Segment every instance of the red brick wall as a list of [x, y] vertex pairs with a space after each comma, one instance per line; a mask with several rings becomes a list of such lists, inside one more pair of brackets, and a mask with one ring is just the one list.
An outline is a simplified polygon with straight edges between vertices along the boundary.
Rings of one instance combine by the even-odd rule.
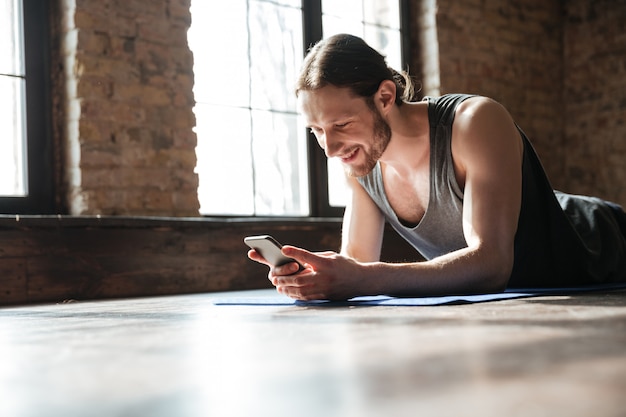
[[[453, 92], [475, 93], [491, 97], [503, 103], [533, 142], [555, 187], [568, 192], [599, 196], [626, 205], [626, 2], [622, 0], [463, 0], [413, 0], [413, 25], [424, 27], [424, 14], [434, 8], [437, 44], [433, 52], [432, 34], [428, 34], [428, 43], [422, 35], [412, 34], [415, 51], [412, 67], [419, 76], [429, 77], [424, 84], [427, 94], [437, 90], [442, 94]], [[439, 79], [432, 77], [430, 69], [439, 65]]]
[[57, 103], [55, 121], [64, 125], [64, 129], [56, 129], [62, 137], [56, 141], [64, 149], [63, 164], [64, 168], [63, 185], [67, 207], [71, 214], [150, 215], [183, 216], [198, 215], [197, 176], [194, 172], [196, 161], [193, 104], [193, 59], [185, 38], [191, 21], [188, 0], [149, 1], [141, 0], [114, 1], [106, 0], [62, 0], [58, 15], [62, 23], [57, 25], [62, 68], [57, 75], [56, 92], [64, 97], [64, 103]]
[[563, 127], [562, 88], [562, 31], [560, 0], [528, 0], [522, 1], [476, 0], [459, 1], [451, 0], [439, 0], [438, 4], [437, 25], [439, 44], [441, 93], [456, 92], [474, 93], [491, 97], [505, 105], [536, 147], [555, 186], [564, 186], [563, 171], [564, 163], [562, 150]]
[[626, 0], [571, 0], [566, 2], [564, 25], [565, 99], [563, 110], [567, 115], [565, 127], [565, 144], [567, 187], [580, 193], [595, 195], [616, 201], [626, 207]]

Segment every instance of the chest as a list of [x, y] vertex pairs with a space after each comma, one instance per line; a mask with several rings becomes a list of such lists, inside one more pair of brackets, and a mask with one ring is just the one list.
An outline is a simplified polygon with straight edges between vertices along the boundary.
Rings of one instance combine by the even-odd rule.
[[414, 172], [409, 176], [403, 176], [389, 170], [386, 173], [383, 169], [383, 183], [388, 202], [396, 215], [402, 223], [408, 226], [415, 226], [421, 221], [428, 207], [430, 196], [430, 178], [428, 165], [418, 171]]

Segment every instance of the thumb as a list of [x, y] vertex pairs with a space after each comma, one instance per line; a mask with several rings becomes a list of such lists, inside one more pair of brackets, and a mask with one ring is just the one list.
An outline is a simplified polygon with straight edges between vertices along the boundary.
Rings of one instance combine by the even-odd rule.
[[316, 254], [304, 249], [288, 245], [282, 246], [282, 253], [286, 256], [293, 258], [302, 264], [308, 264], [314, 267], [322, 262], [324, 258]]

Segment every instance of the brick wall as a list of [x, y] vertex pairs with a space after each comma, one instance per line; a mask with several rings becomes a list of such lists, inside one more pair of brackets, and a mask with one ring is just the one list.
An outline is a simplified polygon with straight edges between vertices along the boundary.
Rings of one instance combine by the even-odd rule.
[[584, 194], [590, 194], [617, 201], [626, 207], [626, 0], [571, 0], [566, 2], [564, 23], [565, 97], [564, 110], [568, 116], [565, 127], [566, 171], [568, 188]]
[[[429, 27], [434, 2], [436, 34], [413, 35], [414, 44], [418, 46], [412, 65], [425, 80], [425, 93], [429, 94], [438, 87], [441, 94], [452, 92], [476, 93], [494, 98], [506, 106], [534, 144], [555, 187], [568, 192], [600, 196], [626, 206], [626, 102], [626, 0], [518, 0], [512, 1], [490, 0], [414, 0], [412, 21], [416, 27]], [[439, 66], [439, 79], [434, 81], [428, 69]], [[438, 44], [433, 52], [433, 40]]]
[[563, 133], [562, 88], [562, 35], [561, 8], [559, 0], [526, 0], [522, 1], [476, 0], [457, 1], [451, 0], [438, 0], [437, 25], [439, 44], [441, 93], [456, 92], [473, 93], [492, 97], [508, 108], [516, 121], [530, 138], [542, 158], [547, 171], [555, 186], [562, 187], [564, 183], [563, 173], [564, 161], [561, 153]]
[[70, 214], [144, 215], [191, 216], [198, 215], [197, 176], [194, 172], [196, 161], [193, 104], [193, 59], [187, 44], [186, 34], [190, 25], [189, 0], [144, 1], [140, 0], [61, 0], [57, 11], [59, 22], [56, 37], [61, 54], [55, 90], [58, 95], [64, 97], [63, 102], [55, 101], [55, 123], [63, 124], [63, 129], [54, 129], [60, 135], [56, 142], [63, 151], [61, 158], [64, 169], [62, 187], [65, 192], [65, 204]]

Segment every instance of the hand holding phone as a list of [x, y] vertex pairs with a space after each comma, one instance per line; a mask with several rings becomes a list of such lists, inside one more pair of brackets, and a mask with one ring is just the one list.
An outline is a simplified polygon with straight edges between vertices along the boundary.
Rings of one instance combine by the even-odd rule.
[[283, 255], [281, 251], [282, 245], [275, 239], [271, 236], [267, 235], [261, 235], [257, 236], [249, 236], [244, 239], [245, 244], [255, 250], [273, 266], [280, 266], [288, 263], [295, 262], [299, 264], [299, 270], [302, 270], [304, 267], [294, 259]]

